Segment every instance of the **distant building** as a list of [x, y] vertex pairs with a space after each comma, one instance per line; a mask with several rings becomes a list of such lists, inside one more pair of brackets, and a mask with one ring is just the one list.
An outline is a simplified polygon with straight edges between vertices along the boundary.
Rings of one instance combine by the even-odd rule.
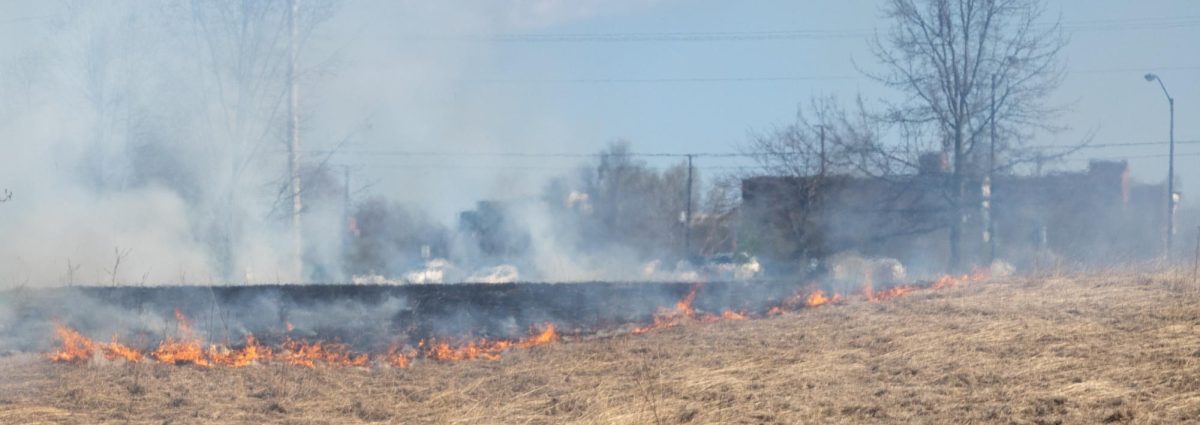
[[[949, 231], [955, 216], [950, 203], [951, 180], [944, 159], [929, 155], [922, 157], [918, 174], [873, 178], [838, 175], [794, 177], [753, 177], [742, 181], [743, 200], [739, 238], [740, 248], [780, 263], [797, 264], [844, 251], [855, 251], [866, 255], [898, 258], [914, 271], [944, 271], [949, 257]], [[989, 190], [984, 177], [966, 176], [965, 219], [960, 252], [965, 263], [986, 264], [991, 257], [987, 220], [990, 213], [995, 231], [995, 257], [1023, 266], [1062, 260], [1074, 263], [1091, 264], [1151, 258], [1161, 252], [1165, 227], [1165, 184], [1133, 184], [1127, 162], [1092, 161], [1086, 171], [1057, 173], [1041, 176], [998, 175], [990, 190], [990, 208], [984, 203]]]
[[469, 242], [485, 260], [500, 261], [508, 261], [525, 257], [531, 247], [531, 237], [527, 229], [515, 222], [516, 214], [512, 211], [513, 204], [499, 201], [478, 201], [474, 210], [460, 212], [458, 226], [460, 234], [468, 238]]

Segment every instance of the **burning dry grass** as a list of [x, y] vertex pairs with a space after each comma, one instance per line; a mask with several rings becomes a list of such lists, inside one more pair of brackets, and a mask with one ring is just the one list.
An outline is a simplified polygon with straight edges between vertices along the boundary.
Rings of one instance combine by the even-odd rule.
[[849, 423], [877, 422], [1156, 423], [1200, 420], [1200, 296], [1153, 278], [1111, 276], [992, 282], [937, 291], [916, 291], [881, 303], [852, 300], [762, 320], [686, 324], [646, 334], [567, 342], [513, 352], [496, 361], [430, 363], [410, 368], [298, 368], [275, 364], [237, 369], [185, 367], [146, 363], [93, 366], [51, 364], [34, 356], [6, 358], [0, 368], [0, 422], [307, 423]]

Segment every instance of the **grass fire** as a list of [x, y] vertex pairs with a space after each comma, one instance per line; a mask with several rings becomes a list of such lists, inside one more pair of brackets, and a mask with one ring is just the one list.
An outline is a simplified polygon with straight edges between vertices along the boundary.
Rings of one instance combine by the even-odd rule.
[[412, 345], [393, 345], [376, 352], [356, 352], [343, 343], [282, 338], [274, 345], [251, 338], [233, 345], [203, 343], [188, 336], [189, 320], [179, 320], [171, 338], [141, 347], [93, 340], [63, 325], [54, 328], [60, 346], [37, 359], [19, 355], [0, 361], [0, 388], [8, 395], [0, 405], [0, 417], [9, 422], [155, 422], [186, 416], [205, 422], [286, 422], [303, 417], [369, 422], [509, 421], [515, 417], [536, 422], [719, 423], [743, 421], [781, 423], [820, 421], [881, 423], [919, 421], [932, 415], [953, 422], [990, 422], [1002, 417], [1019, 422], [1184, 422], [1198, 418], [1197, 383], [1200, 318], [1193, 307], [1200, 293], [1169, 275], [1117, 274], [1019, 278], [944, 277], [886, 299], [866, 297], [865, 287], [847, 295], [803, 288], [767, 308], [773, 314], [706, 312], [686, 302], [702, 299], [706, 286], [695, 286], [655, 312], [649, 322], [614, 332], [596, 331], [587, 335], [560, 335], [552, 324], [527, 330], [526, 337], [509, 340], [424, 340]]
[[[204, 341], [198, 336], [190, 319], [176, 307], [173, 314], [175, 331], [164, 335], [159, 342], [141, 348], [121, 343], [114, 334], [111, 342], [97, 342], [61, 322], [54, 322], [54, 335], [61, 345], [45, 357], [52, 362], [82, 365], [100, 359], [138, 363], [144, 361], [172, 365], [239, 368], [254, 365], [275, 364], [308, 367], [407, 367], [418, 360], [438, 362], [476, 360], [498, 360], [507, 351], [526, 349], [561, 341], [555, 323], [549, 322], [531, 326], [527, 336], [516, 339], [452, 336], [422, 338], [410, 345], [400, 345], [401, 335], [377, 335], [372, 338], [393, 340], [383, 352], [354, 351], [350, 344], [334, 339], [311, 341], [291, 335], [296, 328], [289, 322], [284, 322], [285, 333], [273, 336], [277, 343], [270, 347], [252, 333], [246, 333], [238, 343]], [[572, 336], [581, 338], [622, 330], [637, 335], [683, 325], [757, 319], [803, 308], [814, 308], [844, 300], [842, 293], [829, 295], [812, 285], [801, 286], [777, 304], [750, 310], [725, 310], [698, 313], [693, 305], [704, 284], [693, 284], [685, 295], [671, 306], [657, 308], [649, 325], [611, 323], [613, 330], [595, 327], [577, 332]], [[902, 296], [917, 290], [938, 290], [987, 279], [982, 271], [970, 275], [941, 277], [926, 285], [906, 284], [875, 292], [869, 279], [855, 294], [867, 301], [878, 302]]]
[[1186, 195], [1199, 178], [1200, 135], [1189, 120], [1200, 96], [1194, 52], [1200, 9], [1186, 1], [1145, 7], [1109, 1], [1078, 7], [1062, 0], [886, 0], [858, 2], [623, 0], [208, 0], [0, 1], [0, 353], [0, 423], [516, 424], [1200, 423], [1200, 198]]

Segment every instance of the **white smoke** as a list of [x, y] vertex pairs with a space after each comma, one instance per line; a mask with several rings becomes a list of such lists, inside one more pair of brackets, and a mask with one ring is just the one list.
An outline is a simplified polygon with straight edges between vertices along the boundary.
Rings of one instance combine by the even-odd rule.
[[[291, 274], [286, 212], [276, 201], [285, 173], [283, 105], [271, 100], [283, 80], [248, 81], [262, 98], [239, 97], [224, 86], [241, 71], [223, 66], [239, 54], [225, 38], [210, 47], [187, 1], [168, 1], [151, 8], [138, 0], [95, 2], [0, 4], [0, 15], [19, 18], [3, 26], [0, 48], [0, 187], [12, 191], [14, 199], [0, 205], [0, 286], [18, 285], [285, 282], [304, 280]], [[339, 2], [326, 23], [306, 37], [301, 57], [302, 144], [309, 150], [333, 149], [351, 133], [346, 149], [424, 150], [437, 141], [439, 149], [469, 151], [534, 150], [553, 147], [571, 133], [571, 124], [552, 116], [539, 117], [524, 107], [544, 108], [534, 95], [508, 89], [477, 91], [479, 84], [462, 82], [471, 72], [496, 64], [495, 43], [431, 42], [436, 36], [534, 31], [577, 20], [652, 6], [655, 1], [524, 1], [455, 3], [406, 1]], [[355, 176], [358, 181], [378, 180], [411, 191], [379, 193], [420, 203], [446, 221], [475, 200], [528, 196], [540, 189], [542, 176], [519, 174], [425, 175], [418, 171], [380, 170]], [[304, 220], [310, 277], [337, 278], [340, 209], [310, 205]], [[498, 140], [528, 140], [527, 146], [501, 146]], [[322, 160], [315, 154], [305, 158], [309, 164]], [[477, 92], [463, 97], [464, 88]]]

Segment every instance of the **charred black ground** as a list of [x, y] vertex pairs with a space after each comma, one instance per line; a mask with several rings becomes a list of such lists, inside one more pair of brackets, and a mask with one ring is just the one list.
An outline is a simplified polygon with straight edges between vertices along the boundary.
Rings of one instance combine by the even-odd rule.
[[343, 284], [228, 286], [81, 287], [7, 291], [0, 299], [11, 318], [0, 332], [6, 350], [26, 351], [45, 348], [53, 344], [53, 323], [57, 321], [101, 340], [113, 335], [130, 344], [150, 344], [177, 331], [176, 310], [190, 321], [192, 328], [211, 341], [241, 341], [247, 333], [269, 343], [286, 337], [343, 341], [360, 350], [378, 350], [392, 343], [411, 343], [430, 338], [517, 338], [546, 323], [554, 323], [561, 335], [588, 335], [651, 322], [656, 311], [671, 307], [695, 288], [697, 292], [692, 305], [696, 312], [718, 314], [726, 310], [763, 314], [802, 287], [796, 281], [756, 281], [752, 282], [661, 283], [620, 282], [415, 285], [349, 285]]

